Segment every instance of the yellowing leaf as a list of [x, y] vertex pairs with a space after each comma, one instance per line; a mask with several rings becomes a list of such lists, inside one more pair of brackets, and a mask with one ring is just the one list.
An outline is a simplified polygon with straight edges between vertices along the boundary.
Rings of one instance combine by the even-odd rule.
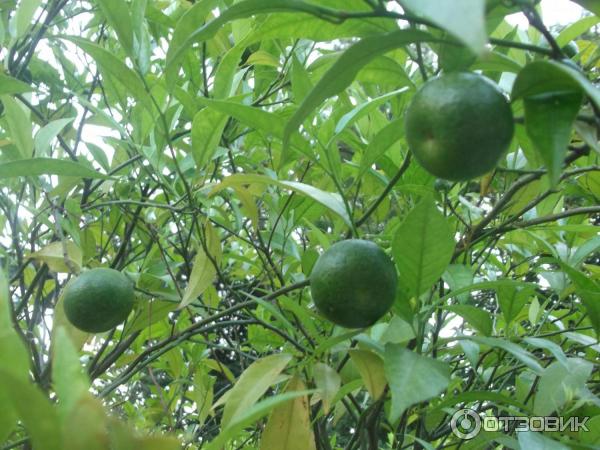
[[339, 195], [321, 190], [313, 186], [299, 182], [289, 181], [282, 181], [270, 178], [266, 176], [257, 174], [236, 174], [226, 178], [220, 183], [214, 186], [208, 196], [214, 195], [224, 189], [230, 187], [236, 188], [241, 185], [242, 186], [255, 184], [266, 185], [273, 184], [283, 188], [297, 192], [310, 198], [328, 208], [342, 218], [346, 224], [351, 225], [351, 219], [342, 200]]
[[357, 368], [369, 393], [373, 399], [378, 399], [384, 391], [387, 382], [385, 376], [383, 359], [376, 354], [370, 351], [364, 350], [354, 350], [349, 350], [349, 355]]
[[59, 399], [59, 412], [62, 418], [71, 415], [78, 402], [83, 401], [88, 393], [90, 382], [87, 376], [83, 371], [79, 359], [79, 355], [77, 350], [64, 327], [56, 329], [53, 336], [52, 349], [53, 353], [52, 376], [53, 385]]
[[[37, 252], [31, 254], [30, 257], [39, 261], [47, 264], [50, 269], [55, 272], [60, 272], [67, 273], [71, 272], [69, 265], [78, 271], [80, 271], [82, 264], [82, 253], [80, 248], [72, 241], [65, 241], [64, 247], [62, 242], [58, 241], [51, 243]], [[66, 249], [66, 256], [65, 253], [65, 247]]]
[[80, 398], [68, 415], [63, 421], [63, 430], [64, 450], [103, 450], [109, 447], [109, 438], [107, 426], [107, 415], [100, 401], [88, 394]]
[[333, 399], [336, 395], [341, 385], [341, 377], [334, 369], [327, 365], [322, 363], [317, 363], [314, 367], [314, 378], [316, 386], [320, 391], [320, 395], [323, 403], [323, 409], [325, 413], [328, 413]]
[[291, 355], [285, 354], [275, 354], [259, 359], [249, 366], [242, 374], [237, 382], [229, 392], [227, 401], [223, 412], [223, 416], [221, 424], [224, 429], [231, 423], [235, 422], [237, 417], [245, 413], [247, 409], [254, 405], [273, 383], [281, 372], [291, 360]]
[[279, 62], [277, 58], [271, 54], [263, 50], [258, 50], [249, 56], [245, 64], [252, 65], [261, 65], [275, 67], [279, 67]]
[[199, 247], [198, 252], [194, 261], [192, 272], [188, 285], [183, 295], [182, 300], [179, 305], [180, 309], [185, 307], [191, 303], [196, 298], [204, 292], [212, 283], [215, 277], [216, 273], [214, 265], [201, 247]]
[[[310, 423], [309, 406], [308, 400], [306, 396], [301, 396], [277, 406], [272, 412], [262, 435], [260, 450], [312, 450], [316, 449], [314, 437]], [[285, 392], [303, 391], [307, 389], [301, 378], [295, 377], [290, 380]]]

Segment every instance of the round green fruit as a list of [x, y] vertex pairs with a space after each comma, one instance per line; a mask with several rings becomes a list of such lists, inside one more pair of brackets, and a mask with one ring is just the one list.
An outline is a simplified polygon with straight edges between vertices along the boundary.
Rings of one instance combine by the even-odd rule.
[[132, 310], [134, 298], [133, 286], [126, 276], [115, 270], [107, 268], [96, 268], [91, 270], [84, 272], [66, 286], [64, 294], [64, 310], [67, 318], [74, 326], [86, 332], [95, 333], [108, 331], [124, 321]]
[[314, 266], [310, 278], [310, 287], [313, 300], [320, 313], [333, 323], [348, 328], [363, 328], [372, 325], [390, 309], [395, 299], [397, 282], [397, 273], [393, 263], [380, 247], [369, 241], [357, 239], [351, 239], [336, 243], [320, 256]]
[[485, 174], [494, 168], [502, 155], [509, 147], [514, 131], [513, 117], [510, 105], [502, 93], [491, 81], [477, 74], [457, 72], [435, 78], [426, 82], [414, 96], [408, 109], [405, 120], [406, 137], [409, 147], [417, 160], [427, 171], [440, 178], [455, 181], [468, 180]]

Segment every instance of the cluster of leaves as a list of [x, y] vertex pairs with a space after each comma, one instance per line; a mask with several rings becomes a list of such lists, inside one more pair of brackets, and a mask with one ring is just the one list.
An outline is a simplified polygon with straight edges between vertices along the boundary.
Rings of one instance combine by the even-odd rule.
[[[464, 0], [266, 0], [132, 1], [4, 0], [0, 3], [0, 109], [0, 258], [7, 280], [0, 289], [0, 440], [4, 448], [74, 449], [237, 448], [283, 449], [428, 448], [593, 448], [600, 443], [599, 371], [600, 291], [598, 258], [600, 78], [600, 8], [595, 0], [578, 0], [587, 15], [562, 30], [548, 30], [534, 1]], [[412, 160], [404, 139], [403, 114], [414, 92], [431, 76], [457, 70], [479, 71], [510, 94], [517, 123], [514, 143], [496, 171], [476, 181], [454, 184], [435, 179]], [[312, 307], [306, 280], [321, 250], [350, 235], [373, 240], [390, 252], [398, 269], [400, 289], [392, 312], [370, 329], [348, 332], [324, 321]], [[64, 283], [84, 268], [99, 265], [121, 270], [136, 283], [136, 307], [126, 324], [104, 335], [88, 336], [68, 325], [60, 305]], [[484, 432], [467, 443], [451, 433], [450, 417], [465, 406], [485, 415], [589, 417], [587, 432]], [[510, 25], [505, 16], [520, 12], [530, 21], [527, 30]], [[574, 39], [579, 51], [569, 60], [562, 48]]]

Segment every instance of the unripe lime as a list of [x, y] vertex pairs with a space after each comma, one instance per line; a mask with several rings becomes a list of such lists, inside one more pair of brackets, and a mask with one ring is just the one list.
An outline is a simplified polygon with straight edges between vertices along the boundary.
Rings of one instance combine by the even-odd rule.
[[107, 268], [97, 268], [84, 272], [66, 286], [63, 299], [64, 303], [64, 310], [67, 318], [74, 326], [84, 331], [92, 333], [103, 332], [110, 330], [125, 320], [131, 311], [133, 306], [134, 296], [133, 285], [126, 276], [115, 270]]
[[440, 178], [455, 181], [462, 181], [483, 175], [494, 168], [502, 155], [509, 147], [514, 131], [512, 111], [507, 100], [497, 87], [489, 80], [477, 74], [457, 72], [446, 75], [427, 81], [415, 95], [407, 111], [405, 125], [407, 142], [417, 161], [430, 173]]
[[394, 301], [396, 293], [397, 275], [394, 264], [378, 245], [365, 240], [351, 239], [336, 243], [320, 256], [314, 266], [310, 278], [310, 287], [313, 300], [318, 310], [331, 322], [349, 328], [362, 328], [372, 325], [390, 309]]

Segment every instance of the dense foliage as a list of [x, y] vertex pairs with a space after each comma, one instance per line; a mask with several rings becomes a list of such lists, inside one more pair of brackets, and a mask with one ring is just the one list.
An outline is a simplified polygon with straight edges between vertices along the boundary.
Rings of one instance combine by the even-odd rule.
[[[574, 0], [585, 9], [581, 19], [565, 27], [547, 27], [535, 0], [92, 0], [0, 0], [0, 263], [0, 449], [309, 449], [492, 448], [534, 449], [600, 448], [599, 352], [600, 310], [600, 165], [600, 8], [595, 0]], [[405, 139], [404, 116], [413, 95], [429, 78], [456, 71], [478, 72], [497, 84], [511, 102], [516, 134], [495, 171], [464, 183], [435, 179], [413, 159]], [[307, 280], [319, 255], [337, 241], [352, 237], [374, 241], [391, 256], [398, 271], [398, 290], [392, 310], [370, 328], [353, 330], [337, 327], [316, 312]], [[66, 321], [61, 299], [66, 283], [80, 272], [98, 267], [115, 268], [135, 283], [135, 307], [125, 323], [106, 333], [86, 335]], [[450, 427], [453, 412], [467, 407], [482, 415], [587, 417], [587, 432], [487, 431], [470, 440], [459, 439]], [[530, 26], [514, 27], [505, 17], [518, 12]]]

